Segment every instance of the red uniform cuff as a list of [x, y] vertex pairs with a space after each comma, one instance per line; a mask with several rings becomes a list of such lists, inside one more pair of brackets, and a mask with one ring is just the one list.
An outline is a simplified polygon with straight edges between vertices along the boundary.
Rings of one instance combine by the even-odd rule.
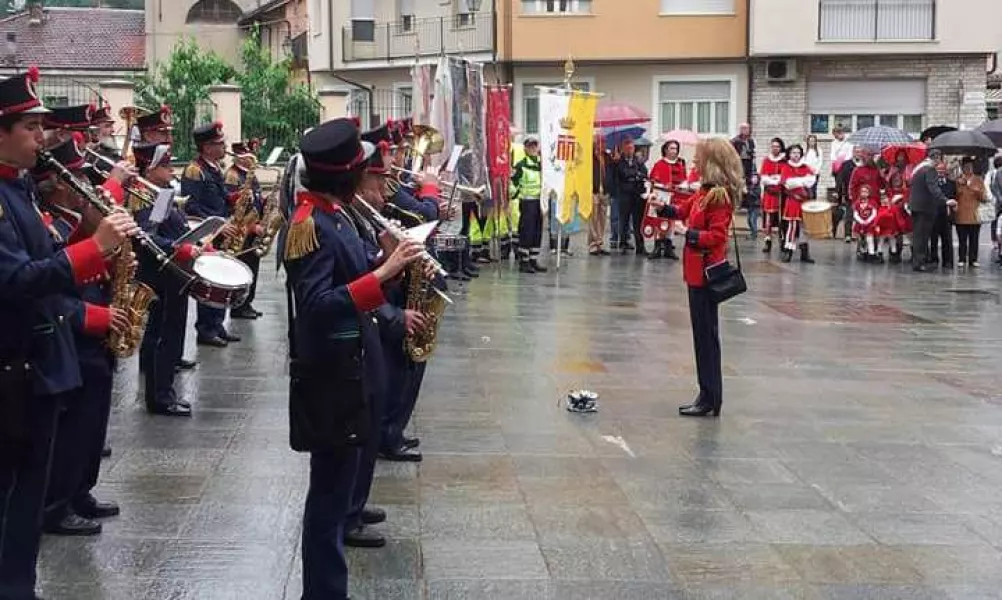
[[80, 285], [104, 273], [105, 269], [105, 262], [97, 242], [91, 237], [75, 244], [68, 246], [65, 250], [73, 275], [75, 284]]
[[182, 243], [176, 250], [176, 257], [183, 263], [190, 263], [194, 258], [196, 248], [193, 244], [187, 243]]
[[348, 291], [355, 305], [361, 313], [373, 310], [377, 308], [386, 302], [379, 280], [374, 273], [369, 273], [348, 284]]
[[420, 198], [437, 198], [439, 195], [439, 188], [436, 184], [431, 182], [427, 182], [422, 184], [418, 190], [417, 197]]
[[89, 303], [85, 303], [85, 310], [83, 326], [83, 330], [86, 335], [97, 337], [105, 337], [110, 329], [111, 321], [111, 310], [107, 307]]
[[117, 205], [124, 205], [125, 196], [125, 192], [121, 182], [113, 178], [108, 178], [100, 187], [109, 193]]

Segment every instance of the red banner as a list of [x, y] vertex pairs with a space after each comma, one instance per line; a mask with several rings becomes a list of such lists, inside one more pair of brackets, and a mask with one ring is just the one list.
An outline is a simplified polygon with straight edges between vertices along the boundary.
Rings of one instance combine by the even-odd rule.
[[487, 141], [488, 174], [492, 181], [501, 180], [507, 182], [511, 175], [510, 153], [511, 143], [511, 115], [510, 92], [508, 86], [489, 86], [487, 90], [487, 129], [486, 133]]

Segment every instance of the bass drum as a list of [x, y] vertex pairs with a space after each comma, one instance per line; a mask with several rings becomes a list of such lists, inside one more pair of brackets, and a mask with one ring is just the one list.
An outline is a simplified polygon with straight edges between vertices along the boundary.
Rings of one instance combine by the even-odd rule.
[[239, 260], [223, 254], [205, 254], [195, 259], [192, 269], [197, 278], [189, 290], [189, 295], [199, 303], [210, 307], [223, 309], [239, 305], [246, 299], [253, 281], [253, 274], [249, 267]]
[[815, 200], [803, 203], [801, 208], [804, 230], [809, 238], [814, 239], [828, 239], [832, 237], [833, 210], [833, 204], [829, 202], [821, 200]]

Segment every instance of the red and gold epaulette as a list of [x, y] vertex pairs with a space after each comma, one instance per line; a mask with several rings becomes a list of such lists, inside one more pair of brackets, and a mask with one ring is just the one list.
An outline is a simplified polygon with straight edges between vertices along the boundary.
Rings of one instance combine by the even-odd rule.
[[313, 217], [314, 210], [331, 213], [339, 211], [338, 207], [309, 192], [300, 192], [296, 197], [296, 206], [293, 212], [286, 238], [285, 255], [286, 259], [295, 260], [301, 258], [315, 251], [319, 245], [315, 221]]

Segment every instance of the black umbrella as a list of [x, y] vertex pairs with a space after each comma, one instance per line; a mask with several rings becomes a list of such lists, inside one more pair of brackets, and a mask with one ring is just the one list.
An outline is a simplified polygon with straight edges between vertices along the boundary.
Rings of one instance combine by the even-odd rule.
[[993, 141], [996, 147], [1002, 147], [1002, 119], [996, 119], [994, 120], [987, 121], [977, 128], [976, 130], [984, 134]]
[[935, 139], [940, 135], [948, 132], [957, 131], [957, 127], [942, 125], [935, 125], [937, 126], [932, 126], [924, 130], [919, 136], [919, 140], [924, 141], [928, 139]]
[[946, 154], [967, 155], [974, 155], [995, 154], [996, 150], [995, 144], [989, 137], [982, 133], [974, 130], [947, 132], [937, 136], [929, 146], [930, 150], [937, 149]]

